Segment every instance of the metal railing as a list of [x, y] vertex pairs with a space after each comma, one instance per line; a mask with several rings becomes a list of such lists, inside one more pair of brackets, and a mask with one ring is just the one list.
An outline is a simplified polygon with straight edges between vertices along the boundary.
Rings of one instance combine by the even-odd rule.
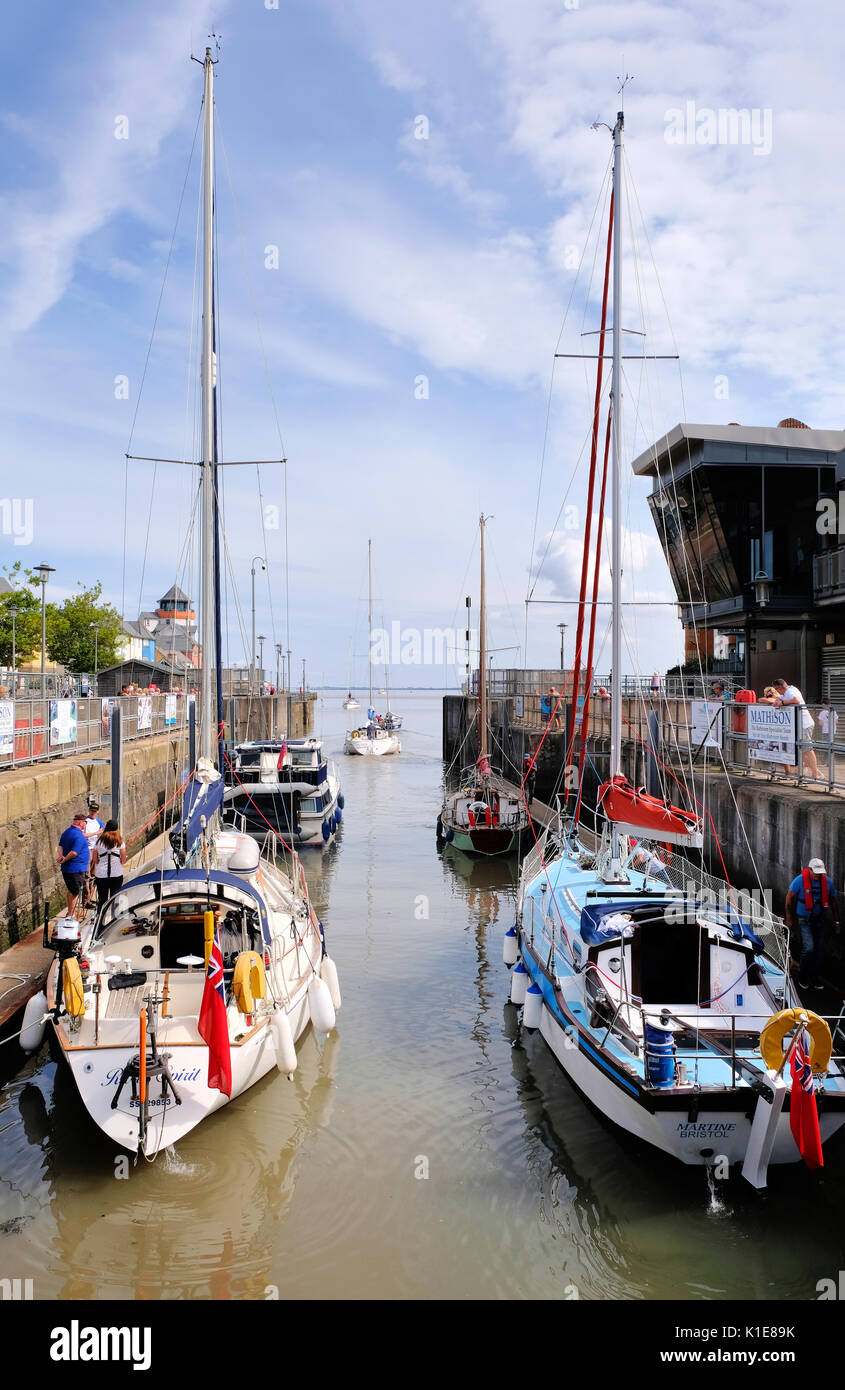
[[[199, 696], [162, 694], [80, 698], [24, 699], [0, 698], [0, 770], [61, 758], [76, 758], [89, 751], [110, 749], [110, 709], [117, 705], [121, 707], [123, 740], [130, 742], [167, 734], [181, 738], [187, 730], [189, 703], [195, 698], [199, 717]], [[234, 729], [227, 731], [227, 736], [237, 739], [247, 737], [252, 729], [253, 736], [270, 738], [285, 732], [288, 711], [285, 695], [267, 697], [239, 696], [226, 701], [226, 717], [230, 719], [230, 709], [234, 705]], [[295, 702], [312, 700], [312, 696], [297, 697]]]
[[[723, 764], [729, 770], [747, 775], [753, 773], [799, 785], [811, 785], [830, 791], [845, 792], [845, 706], [784, 706], [795, 709], [795, 741], [779, 756], [777, 739], [753, 738], [747, 731], [749, 710], [760, 707], [729, 700], [699, 700], [698, 718], [693, 719], [693, 699], [644, 690], [636, 696], [623, 696], [623, 739], [635, 742], [644, 758], [651, 745], [660, 759], [674, 768]], [[523, 729], [532, 734], [567, 732], [571, 700], [564, 696], [554, 712], [535, 695], [509, 697], [507, 715], [511, 730]], [[610, 738], [610, 697], [597, 693], [602, 681], [597, 678], [590, 699], [588, 735], [591, 742]], [[576, 716], [576, 736], [580, 731], [583, 695], [578, 696]], [[809, 711], [813, 726], [804, 727], [804, 711]], [[700, 705], [707, 703], [706, 716]]]

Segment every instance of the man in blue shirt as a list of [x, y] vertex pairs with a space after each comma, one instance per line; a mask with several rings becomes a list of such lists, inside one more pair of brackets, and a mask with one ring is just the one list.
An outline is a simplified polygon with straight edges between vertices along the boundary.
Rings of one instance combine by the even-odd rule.
[[71, 826], [63, 832], [59, 842], [57, 853], [57, 862], [61, 870], [67, 893], [67, 917], [73, 917], [77, 899], [82, 888], [90, 860], [89, 843], [85, 833], [85, 828], [88, 816], [82, 811], [75, 815]]
[[823, 988], [819, 977], [822, 965], [826, 927], [833, 921], [837, 935], [841, 931], [837, 893], [821, 859], [813, 858], [791, 882], [786, 896], [785, 919], [788, 927], [795, 925], [796, 918], [801, 935], [802, 945], [799, 969], [799, 989]]

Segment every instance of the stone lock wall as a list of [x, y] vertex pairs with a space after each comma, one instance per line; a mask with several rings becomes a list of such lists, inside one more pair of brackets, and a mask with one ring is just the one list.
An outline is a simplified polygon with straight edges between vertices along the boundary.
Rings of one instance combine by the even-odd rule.
[[[54, 911], [63, 906], [65, 889], [55, 858], [58, 840], [77, 809], [85, 809], [90, 792], [99, 795], [101, 820], [110, 818], [110, 769], [107, 762], [81, 765], [58, 759], [55, 763], [5, 773], [0, 779], [0, 950], [5, 948], [42, 923], [45, 903]], [[187, 751], [182, 740], [165, 736], [124, 747], [123, 833], [126, 840], [151, 821], [148, 829], [128, 846], [130, 854], [161, 829], [161, 810], [177, 786], [174, 761], [180, 769], [185, 765]]]

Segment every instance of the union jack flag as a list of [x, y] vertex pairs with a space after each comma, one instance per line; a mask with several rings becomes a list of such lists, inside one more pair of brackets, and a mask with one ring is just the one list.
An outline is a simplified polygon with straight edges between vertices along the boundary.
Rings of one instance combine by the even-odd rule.
[[810, 1063], [805, 1031], [801, 1029], [790, 1062], [792, 1085], [790, 1108], [790, 1124], [792, 1133], [804, 1161], [810, 1169], [824, 1166], [812, 1068]]
[[209, 1052], [208, 1086], [231, 1096], [231, 1061], [226, 1008], [222, 954], [215, 926], [214, 939], [207, 969], [201, 1007], [198, 1022], [198, 1031], [207, 1044]]

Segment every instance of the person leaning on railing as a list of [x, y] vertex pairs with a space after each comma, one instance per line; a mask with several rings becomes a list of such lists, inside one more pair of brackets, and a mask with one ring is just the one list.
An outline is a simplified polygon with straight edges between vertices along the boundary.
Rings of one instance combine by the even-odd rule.
[[[803, 695], [796, 686], [788, 684], [784, 678], [779, 678], [772, 683], [778, 698], [778, 703], [782, 706], [800, 706], [802, 725], [802, 738], [806, 740], [812, 737], [814, 722], [812, 715], [806, 707]], [[804, 765], [808, 768], [814, 780], [821, 778], [814, 750], [811, 745], [803, 747]]]

